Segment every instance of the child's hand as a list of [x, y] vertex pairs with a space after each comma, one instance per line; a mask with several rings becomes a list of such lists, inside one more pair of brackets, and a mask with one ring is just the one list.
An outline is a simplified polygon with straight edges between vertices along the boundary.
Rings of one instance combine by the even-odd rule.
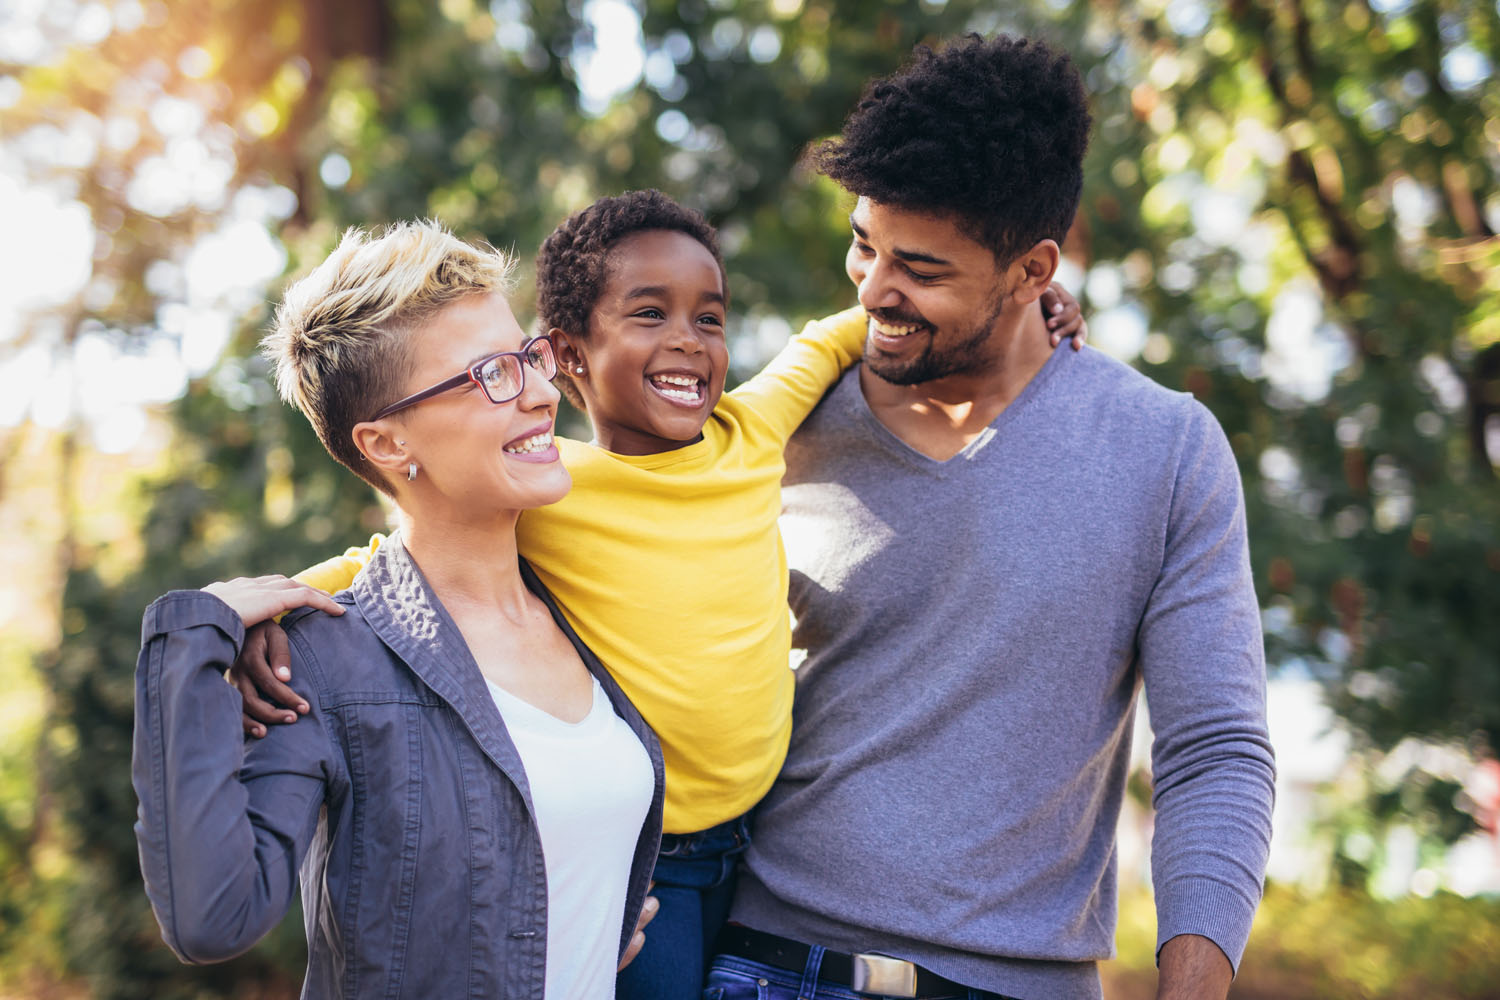
[[228, 672], [227, 679], [241, 693], [243, 705], [242, 724], [244, 732], [259, 739], [266, 734], [266, 726], [295, 723], [299, 714], [305, 714], [310, 710], [305, 700], [287, 685], [291, 678], [289, 647], [285, 633], [276, 622], [266, 621], [249, 630], [239, 656]]
[[1073, 336], [1073, 350], [1080, 350], [1087, 338], [1087, 325], [1077, 301], [1062, 285], [1055, 282], [1043, 293], [1040, 301], [1050, 333], [1050, 343], [1055, 348], [1065, 336]]
[[[642, 909], [639, 916], [634, 934], [617, 967], [617, 973], [622, 970], [633, 961], [645, 944], [645, 936], [644, 929], [656, 915], [659, 909], [659, 901], [656, 897], [648, 895], [644, 901]], [[654, 880], [647, 889], [654, 888]]]

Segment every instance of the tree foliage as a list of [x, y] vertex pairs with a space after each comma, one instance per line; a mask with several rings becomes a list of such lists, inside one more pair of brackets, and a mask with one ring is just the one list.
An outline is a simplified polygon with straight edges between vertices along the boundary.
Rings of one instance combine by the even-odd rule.
[[[1165, 384], [1195, 393], [1225, 425], [1245, 476], [1255, 570], [1274, 668], [1312, 672], [1371, 746], [1386, 750], [1410, 734], [1500, 748], [1500, 494], [1494, 478], [1500, 432], [1500, 123], [1500, 9], [1482, 0], [1066, 2], [787, 0], [636, 0], [645, 68], [641, 80], [599, 107], [578, 81], [591, 51], [620, 51], [623, 40], [594, 36], [584, 3], [505, 0], [271, 0], [256, 4], [115, 1], [112, 31], [89, 43], [69, 42], [68, 9], [51, 19], [52, 56], [0, 67], [20, 87], [0, 118], [29, 177], [85, 205], [96, 238], [91, 277], [69, 304], [33, 317], [3, 351], [46, 342], [67, 359], [86, 335], [127, 347], [194, 335], [178, 316], [187, 251], [256, 198], [294, 273], [316, 262], [343, 228], [427, 215], [528, 257], [555, 222], [601, 193], [655, 185], [704, 210], [723, 230], [739, 363], [746, 369], [765, 355], [762, 339], [853, 297], [840, 268], [848, 199], [796, 163], [805, 144], [835, 131], [870, 76], [894, 69], [914, 46], [970, 30], [1039, 33], [1071, 51], [1088, 79], [1097, 121], [1080, 218], [1067, 247], [1099, 340]], [[267, 308], [250, 302], [221, 361], [172, 404], [172, 471], [142, 485], [144, 558], [125, 581], [106, 581], [76, 538], [65, 539], [64, 642], [37, 663], [55, 699], [39, 752], [50, 803], [26, 828], [0, 826], [0, 913], [35, 913], [26, 855], [49, 823], [77, 860], [61, 928], [66, 966], [106, 997], [253, 995], [295, 964], [297, 929], [222, 970], [180, 969], [160, 947], [138, 883], [128, 779], [131, 685], [140, 610], [159, 592], [244, 572], [293, 571], [383, 523], [371, 492], [328, 460], [303, 421], [275, 401], [254, 348]], [[153, 196], [140, 179], [166, 166], [194, 183]]]

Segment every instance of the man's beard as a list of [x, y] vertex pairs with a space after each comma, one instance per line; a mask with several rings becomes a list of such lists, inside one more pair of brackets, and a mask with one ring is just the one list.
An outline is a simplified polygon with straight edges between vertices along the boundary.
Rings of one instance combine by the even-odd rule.
[[[952, 376], [979, 374], [991, 368], [995, 362], [992, 353], [983, 349], [993, 333], [1008, 296], [1003, 293], [997, 296], [988, 315], [978, 324], [961, 333], [954, 333], [954, 342], [938, 348], [930, 334], [919, 332], [908, 336], [929, 336], [928, 345], [913, 358], [906, 360], [881, 355], [867, 345], [862, 362], [874, 374], [886, 382], [903, 386], [915, 385]], [[928, 325], [923, 320], [880, 315], [882, 321]]]

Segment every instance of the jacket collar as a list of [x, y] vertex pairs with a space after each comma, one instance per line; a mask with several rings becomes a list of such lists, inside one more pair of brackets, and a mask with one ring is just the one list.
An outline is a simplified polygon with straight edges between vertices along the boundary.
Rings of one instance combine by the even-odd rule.
[[521, 792], [530, 807], [531, 795], [520, 757], [504, 726], [496, 704], [462, 634], [433, 591], [396, 532], [380, 546], [350, 588], [360, 612], [376, 634], [418, 678], [459, 716], [483, 751]]

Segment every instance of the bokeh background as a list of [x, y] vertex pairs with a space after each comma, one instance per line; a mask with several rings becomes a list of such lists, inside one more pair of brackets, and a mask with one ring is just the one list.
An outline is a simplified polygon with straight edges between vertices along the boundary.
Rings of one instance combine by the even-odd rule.
[[[0, 10], [0, 703], [0, 997], [239, 998], [290, 996], [303, 959], [298, 917], [242, 960], [212, 969], [181, 968], [161, 944], [138, 880], [128, 768], [133, 668], [141, 610], [158, 593], [247, 572], [291, 572], [382, 527], [386, 516], [370, 491], [327, 458], [300, 417], [278, 403], [254, 348], [285, 280], [317, 262], [345, 227], [426, 215], [530, 258], [552, 225], [599, 194], [655, 185], [702, 209], [721, 227], [731, 276], [735, 375], [751, 373], [801, 321], [853, 301], [841, 268], [849, 199], [796, 164], [805, 144], [834, 132], [870, 76], [892, 70], [916, 44], [971, 30], [1039, 34], [1070, 50], [1085, 73], [1097, 119], [1082, 207], [1062, 277], [1086, 304], [1095, 346], [1204, 401], [1227, 429], [1244, 478], [1271, 673], [1271, 720], [1281, 766], [1276, 839], [1267, 893], [1235, 997], [1500, 997], [1500, 495], [1500, 4], [1492, 0], [1033, 0], [998, 3], [868, 0], [259, 0], [2, 0]], [[1153, 922], [1147, 880], [1150, 773], [1139, 765], [1123, 822], [1120, 956], [1106, 971], [1112, 1000], [1151, 995]], [[1060, 499], [1037, 517], [1111, 517]]]

